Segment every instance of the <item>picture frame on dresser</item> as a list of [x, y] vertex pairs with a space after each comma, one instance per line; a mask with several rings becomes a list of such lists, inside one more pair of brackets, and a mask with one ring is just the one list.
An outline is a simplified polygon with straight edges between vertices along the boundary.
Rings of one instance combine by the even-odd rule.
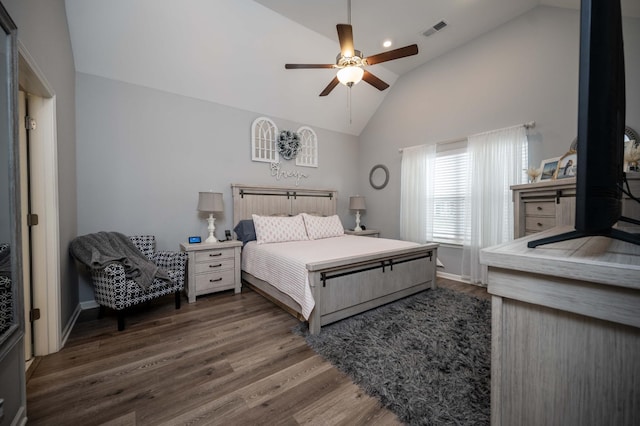
[[540, 173], [539, 181], [551, 180], [555, 179], [559, 161], [560, 161], [561, 157], [555, 157], [543, 160], [542, 161], [540, 167], [541, 175]]
[[577, 176], [577, 152], [571, 150], [561, 157], [558, 162], [556, 174], [556, 179], [563, 179]]

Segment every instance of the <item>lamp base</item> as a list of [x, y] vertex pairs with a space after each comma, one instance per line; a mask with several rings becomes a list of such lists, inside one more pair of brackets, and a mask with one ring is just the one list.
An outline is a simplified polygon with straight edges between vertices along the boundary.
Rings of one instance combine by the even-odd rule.
[[208, 233], [209, 233], [208, 237], [205, 241], [205, 243], [217, 243], [218, 241], [215, 236], [214, 234], [215, 228], [215, 218], [211, 212], [207, 220], [208, 222]]
[[354, 231], [358, 232], [362, 231], [362, 228], [360, 226], [360, 214], [359, 210], [357, 211], [356, 212], [356, 225], [354, 229]]

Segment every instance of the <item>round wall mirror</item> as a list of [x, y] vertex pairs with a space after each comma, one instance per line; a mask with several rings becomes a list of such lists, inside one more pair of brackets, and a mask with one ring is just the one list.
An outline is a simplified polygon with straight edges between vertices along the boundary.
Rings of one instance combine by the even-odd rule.
[[373, 166], [370, 172], [369, 177], [370, 185], [374, 188], [379, 190], [384, 188], [388, 184], [389, 178], [389, 172], [386, 166], [381, 164]]

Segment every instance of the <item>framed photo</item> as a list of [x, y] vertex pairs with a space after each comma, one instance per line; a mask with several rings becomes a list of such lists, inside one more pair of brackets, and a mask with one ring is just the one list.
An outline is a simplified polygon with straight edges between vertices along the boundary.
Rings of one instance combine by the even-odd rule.
[[577, 152], [572, 150], [561, 157], [558, 163], [558, 168], [556, 174], [556, 179], [562, 179], [566, 178], [575, 177], [577, 172]]
[[539, 181], [551, 180], [556, 178], [556, 173], [561, 156], [548, 159], [542, 160], [540, 168], [541, 174], [539, 178]]

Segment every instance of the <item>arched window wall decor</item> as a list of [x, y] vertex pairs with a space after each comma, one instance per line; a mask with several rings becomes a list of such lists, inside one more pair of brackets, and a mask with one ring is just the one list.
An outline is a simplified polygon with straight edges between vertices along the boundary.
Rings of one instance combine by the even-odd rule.
[[260, 117], [253, 121], [251, 129], [251, 143], [252, 161], [269, 162], [279, 162], [279, 155], [277, 147], [278, 134], [278, 129], [275, 123], [267, 117]]
[[313, 167], [318, 167], [318, 149], [317, 136], [314, 130], [307, 126], [303, 126], [298, 129], [297, 133], [299, 134], [301, 142], [301, 147], [296, 158], [296, 166]]

